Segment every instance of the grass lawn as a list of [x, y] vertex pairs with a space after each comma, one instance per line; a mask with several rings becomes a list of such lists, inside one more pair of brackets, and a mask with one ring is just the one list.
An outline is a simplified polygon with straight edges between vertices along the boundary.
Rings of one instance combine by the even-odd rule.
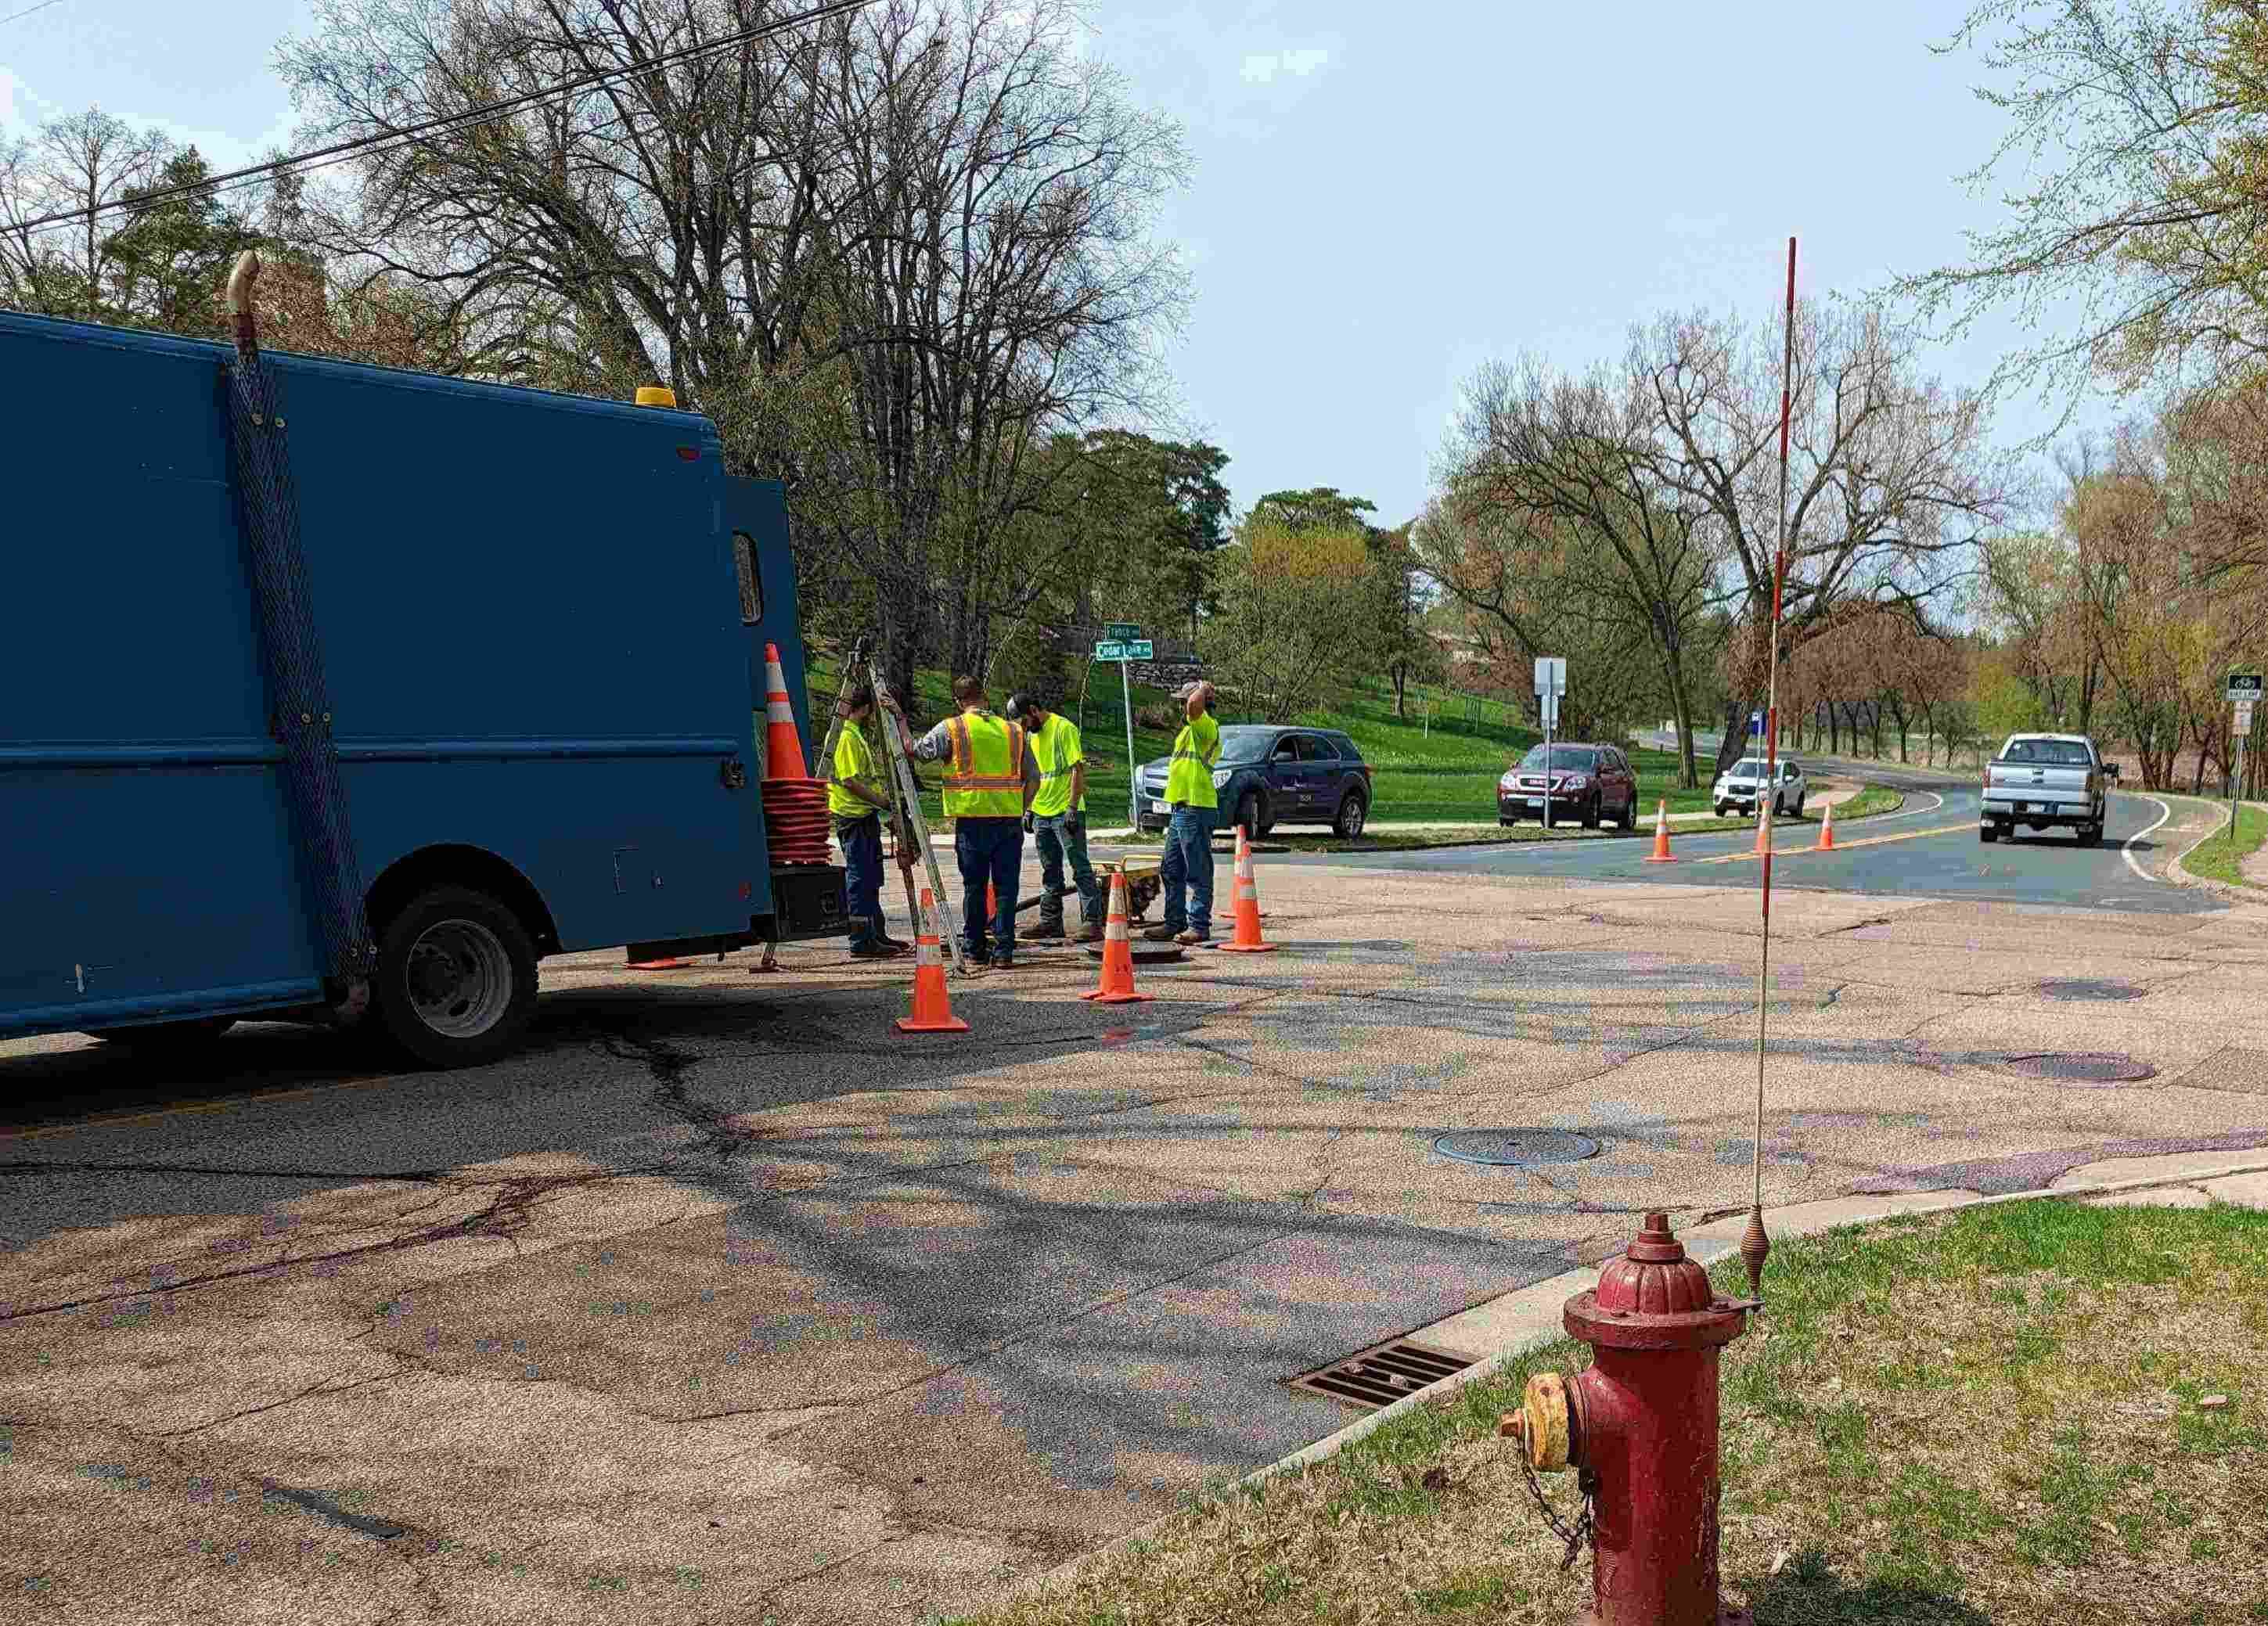
[[[1765, 1274], [1766, 1313], [1723, 1355], [1721, 1568], [1727, 1600], [1753, 1607], [1760, 1626], [1942, 1622], [1949, 1626], [2234, 1626], [2268, 1619], [2268, 1213], [2240, 1209], [2102, 1208], [2046, 1198], [1900, 1219], [1777, 1244]], [[1254, 1487], [1198, 1497], [1149, 1540], [1065, 1585], [961, 1620], [959, 1626], [1138, 1626], [1154, 1622], [1565, 1623], [1590, 1598], [1588, 1556], [1570, 1571], [1523, 1488], [1513, 1443], [1494, 1436], [1532, 1372], [1586, 1365], [1588, 1350], [1564, 1340], [1362, 1438], [1332, 1459]], [[1721, 1292], [1740, 1297], [1746, 1281], [1735, 1255], [1712, 1272]], [[1574, 1514], [1572, 1474], [1544, 1480], [1564, 1518]]]
[[[1356, 692], [1344, 696], [1333, 706], [1294, 719], [1300, 725], [1343, 730], [1352, 738], [1372, 768], [1375, 797], [1371, 820], [1492, 822], [1497, 780], [1542, 734], [1509, 720], [1501, 703], [1486, 703], [1477, 721], [1462, 705], [1454, 713], [1439, 705], [1429, 727], [1413, 695], [1410, 720], [1396, 719], [1390, 693]], [[1064, 698], [1063, 711], [1079, 725], [1089, 761], [1088, 806], [1094, 820], [1107, 825], [1123, 821], [1129, 789], [1124, 725], [1115, 668], [1093, 667], [1084, 704], [1076, 690]], [[1707, 789], [1675, 790], [1676, 757], [1669, 752], [1635, 748], [1630, 752], [1648, 820], [1655, 802], [1667, 798], [1671, 813], [1707, 810]], [[1169, 693], [1137, 687], [1132, 696], [1137, 717], [1134, 753], [1138, 765], [1166, 756], [1175, 731], [1141, 725], [1140, 713], [1174, 706]], [[814, 739], [805, 742], [807, 754], [815, 755], [824, 736], [838, 681], [829, 663], [821, 658], [808, 673], [808, 694]], [[918, 725], [943, 717], [949, 709], [949, 680], [943, 673], [924, 672], [910, 711]], [[1256, 720], [1225, 704], [1219, 719], [1226, 725]], [[942, 816], [935, 793], [924, 797], [925, 810], [932, 820]], [[1705, 779], [1713, 764], [1705, 760], [1697, 765]]]
[[2240, 807], [2234, 840], [2230, 837], [2226, 813], [2222, 814], [2219, 831], [2196, 846], [2183, 859], [2183, 867], [2193, 875], [2234, 886], [2246, 884], [2241, 873], [2242, 860], [2258, 850], [2268, 835], [2268, 812], [2248, 806]]

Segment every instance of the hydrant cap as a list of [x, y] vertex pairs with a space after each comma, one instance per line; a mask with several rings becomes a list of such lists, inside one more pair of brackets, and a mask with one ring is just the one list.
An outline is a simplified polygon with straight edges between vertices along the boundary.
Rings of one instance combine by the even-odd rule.
[[1658, 1315], [1709, 1310], [1716, 1296], [1705, 1267], [1688, 1257], [1683, 1247], [1672, 1232], [1667, 1214], [1649, 1213], [1640, 1233], [1621, 1255], [1606, 1262], [1595, 1293], [1598, 1309]]

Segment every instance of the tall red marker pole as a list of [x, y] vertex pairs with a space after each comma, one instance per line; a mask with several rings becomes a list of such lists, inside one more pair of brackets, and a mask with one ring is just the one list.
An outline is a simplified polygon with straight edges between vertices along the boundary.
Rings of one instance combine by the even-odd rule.
[[1767, 1017], [1769, 999], [1770, 906], [1773, 858], [1770, 841], [1771, 811], [1777, 791], [1777, 690], [1780, 624], [1787, 564], [1787, 501], [1792, 388], [1793, 310], [1797, 240], [1789, 239], [1784, 314], [1783, 378], [1778, 524], [1764, 728], [1767, 754], [1767, 784], [1760, 801], [1764, 827], [1761, 894], [1763, 939], [1759, 975], [1757, 1077], [1753, 1149], [1752, 1206], [1740, 1250], [1749, 1274], [1751, 1299], [1760, 1299], [1761, 1273], [1771, 1247], [1762, 1214], [1762, 1157]]

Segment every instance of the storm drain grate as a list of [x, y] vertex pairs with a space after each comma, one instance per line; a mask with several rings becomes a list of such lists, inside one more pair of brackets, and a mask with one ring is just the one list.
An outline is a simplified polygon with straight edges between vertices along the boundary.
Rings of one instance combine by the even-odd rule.
[[2126, 1000], [2145, 997], [2148, 990], [2145, 988], [2120, 981], [2100, 979], [2062, 979], [2046, 981], [2037, 984], [2037, 991], [2045, 997], [2060, 1000]]
[[1568, 1130], [1544, 1129], [1510, 1129], [1457, 1132], [1441, 1136], [1433, 1142], [1433, 1151], [1454, 1159], [1482, 1165], [1508, 1166], [1580, 1162], [1596, 1156], [1602, 1147], [1596, 1139]]
[[2116, 1053], [2040, 1053], [2010, 1057], [2003, 1064], [2010, 1071], [2028, 1076], [2074, 1083], [2116, 1083], [2141, 1081], [2155, 1077], [2156, 1068]]
[[1319, 1395], [1362, 1410], [1378, 1409], [1476, 1364], [1473, 1360], [1405, 1340], [1395, 1340], [1287, 1380], [1289, 1388]]

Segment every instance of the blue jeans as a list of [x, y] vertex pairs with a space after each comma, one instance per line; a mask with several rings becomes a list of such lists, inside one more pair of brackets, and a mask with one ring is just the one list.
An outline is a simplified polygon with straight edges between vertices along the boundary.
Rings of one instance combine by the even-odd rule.
[[963, 949], [971, 960], [987, 959], [985, 897], [988, 880], [997, 894], [998, 911], [990, 921], [993, 957], [1012, 953], [1014, 921], [1021, 859], [1022, 833], [1020, 818], [963, 818], [955, 820], [955, 853], [963, 890]]
[[1071, 880], [1081, 900], [1081, 918], [1089, 924], [1101, 925], [1105, 901], [1087, 854], [1083, 813], [1075, 834], [1064, 827], [1074, 815], [1068, 812], [1062, 814], [1036, 816], [1035, 828], [1035, 842], [1042, 867], [1042, 885], [1048, 901], [1040, 907], [1045, 921], [1059, 923], [1063, 917], [1063, 900], [1065, 894], [1064, 860], [1068, 857]]
[[1213, 887], [1214, 859], [1210, 840], [1219, 815], [1217, 808], [1184, 806], [1173, 812], [1165, 836], [1165, 849], [1160, 869], [1164, 926], [1176, 932], [1187, 929], [1208, 936]]
[[836, 819], [835, 830], [844, 857], [849, 912], [851, 918], [850, 945], [855, 947], [869, 943], [880, 924], [883, 860], [879, 814], [870, 814], [856, 820]]

